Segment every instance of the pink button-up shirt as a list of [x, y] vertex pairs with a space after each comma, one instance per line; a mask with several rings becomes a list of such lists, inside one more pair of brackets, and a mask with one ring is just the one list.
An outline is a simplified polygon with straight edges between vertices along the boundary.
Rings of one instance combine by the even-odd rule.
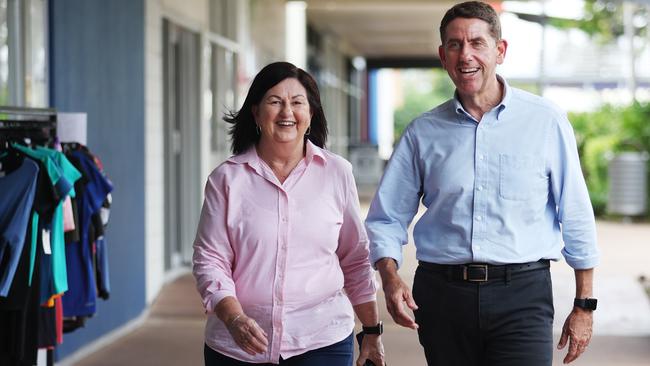
[[[279, 363], [279, 357], [287, 358], [341, 341], [354, 330], [354, 315], [352, 306], [376, 300], [376, 286], [374, 274], [368, 259], [368, 240], [361, 220], [357, 192], [350, 163], [338, 156], [307, 141], [305, 158], [298, 164], [282, 185], [267, 164], [258, 157], [255, 148], [227, 160], [210, 174], [205, 189], [205, 199], [194, 245], [193, 271], [208, 317], [205, 334], [206, 344], [221, 353], [246, 362], [265, 363]], [[228, 296], [237, 297], [247, 315], [255, 319], [269, 337], [269, 346], [266, 353], [251, 356], [237, 346], [223, 323], [213, 313], [218, 302]]]

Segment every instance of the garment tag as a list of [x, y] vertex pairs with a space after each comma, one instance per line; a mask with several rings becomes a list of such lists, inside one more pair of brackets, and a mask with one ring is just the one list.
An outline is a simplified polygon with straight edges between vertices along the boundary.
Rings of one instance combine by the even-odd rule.
[[51, 250], [50, 235], [50, 230], [44, 229], [43, 228], [42, 235], [42, 239], [43, 247], [45, 254], [51, 255], [52, 254]]

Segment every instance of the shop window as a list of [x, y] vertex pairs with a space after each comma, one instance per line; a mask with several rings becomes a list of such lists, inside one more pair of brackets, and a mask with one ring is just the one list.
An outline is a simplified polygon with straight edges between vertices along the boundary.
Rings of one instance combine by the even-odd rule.
[[47, 0], [26, 0], [22, 1], [10, 0], [0, 0], [0, 105], [43, 107], [48, 107], [47, 64]]

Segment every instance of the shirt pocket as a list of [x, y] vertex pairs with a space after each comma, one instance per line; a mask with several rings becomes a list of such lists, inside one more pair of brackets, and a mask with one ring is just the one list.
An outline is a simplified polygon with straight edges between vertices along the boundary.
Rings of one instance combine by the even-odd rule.
[[547, 178], [543, 173], [543, 163], [540, 158], [532, 155], [517, 155], [499, 154], [499, 193], [500, 197], [507, 200], [524, 201], [539, 197], [547, 194]]

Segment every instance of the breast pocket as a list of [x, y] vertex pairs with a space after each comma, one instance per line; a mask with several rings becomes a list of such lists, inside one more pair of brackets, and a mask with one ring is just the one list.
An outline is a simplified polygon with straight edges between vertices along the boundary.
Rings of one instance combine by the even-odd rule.
[[499, 193], [501, 198], [509, 200], [523, 201], [532, 199], [547, 194], [547, 178], [544, 174], [543, 163], [541, 159], [532, 155], [514, 155], [500, 154]]

